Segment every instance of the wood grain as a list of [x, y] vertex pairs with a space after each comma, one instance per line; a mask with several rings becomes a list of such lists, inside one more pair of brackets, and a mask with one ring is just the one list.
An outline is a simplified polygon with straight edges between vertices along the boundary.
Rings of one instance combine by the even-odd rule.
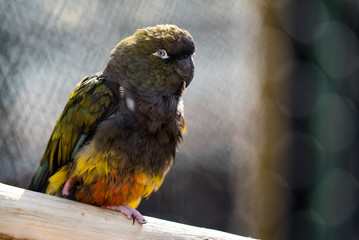
[[141, 239], [152, 240], [171, 239], [175, 240], [180, 239], [197, 240], [201, 239], [236, 240], [244, 240], [248, 238], [219, 231], [210, 229], [196, 227], [149, 217], [145, 217], [148, 223], [142, 226], [136, 222], [135, 225], [123, 215], [117, 212], [61, 198], [35, 192], [3, 184], [0, 183], [0, 236], [5, 237], [0, 239], [43, 239], [105, 239], [110, 240], [114, 239], [133, 240]]

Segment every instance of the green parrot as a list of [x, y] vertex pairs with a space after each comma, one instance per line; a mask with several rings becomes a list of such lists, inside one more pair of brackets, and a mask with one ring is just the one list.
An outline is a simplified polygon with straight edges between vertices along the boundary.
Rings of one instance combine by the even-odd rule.
[[55, 126], [40, 164], [30, 183], [29, 189], [57, 196], [61, 196], [82, 202], [119, 211], [135, 222], [135, 218], [141, 224], [146, 223], [145, 219], [136, 209], [142, 198], [147, 197], [154, 191], [158, 190], [174, 161], [177, 146], [182, 138], [182, 133], [185, 129], [182, 94], [193, 79], [194, 71], [193, 54], [197, 48], [189, 32], [174, 25], [159, 25], [138, 30], [131, 36], [123, 40], [112, 50], [109, 61], [102, 72], [85, 77], [71, 94], [67, 103]]

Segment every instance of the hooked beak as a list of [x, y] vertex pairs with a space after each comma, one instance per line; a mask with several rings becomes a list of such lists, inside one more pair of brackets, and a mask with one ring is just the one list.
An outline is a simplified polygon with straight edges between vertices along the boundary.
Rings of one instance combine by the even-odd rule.
[[190, 56], [185, 58], [177, 61], [178, 65], [181, 70], [181, 75], [184, 79], [185, 84], [186, 82], [186, 87], [188, 87], [192, 80], [194, 75], [194, 62], [192, 56]]

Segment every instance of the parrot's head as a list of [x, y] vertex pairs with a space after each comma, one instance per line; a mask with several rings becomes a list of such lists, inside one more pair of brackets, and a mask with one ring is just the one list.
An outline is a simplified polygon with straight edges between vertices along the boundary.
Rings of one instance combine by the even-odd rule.
[[194, 75], [194, 63], [192, 57], [196, 49], [196, 47], [191, 35], [188, 31], [181, 29], [174, 25], [160, 25], [137, 30], [133, 35], [123, 40], [112, 50], [110, 59], [107, 65], [107, 70], [111, 78], [118, 82], [124, 87], [143, 96], [158, 95], [166, 96], [173, 95], [180, 95], [183, 91], [190, 83]]

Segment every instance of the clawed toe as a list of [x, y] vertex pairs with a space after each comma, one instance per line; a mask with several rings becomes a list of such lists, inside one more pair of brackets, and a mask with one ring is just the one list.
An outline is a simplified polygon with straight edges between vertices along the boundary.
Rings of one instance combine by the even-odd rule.
[[118, 206], [106, 206], [106, 208], [118, 211], [122, 213], [129, 219], [133, 221], [133, 225], [137, 219], [138, 224], [139, 223], [142, 224], [146, 224], [147, 222], [143, 216], [135, 209], [126, 205], [122, 205]]
[[64, 185], [62, 191], [62, 196], [67, 199], [68, 199], [70, 195], [70, 191], [73, 186], [74, 186], [75, 182], [76, 182], [74, 178], [71, 178], [67, 180]]

